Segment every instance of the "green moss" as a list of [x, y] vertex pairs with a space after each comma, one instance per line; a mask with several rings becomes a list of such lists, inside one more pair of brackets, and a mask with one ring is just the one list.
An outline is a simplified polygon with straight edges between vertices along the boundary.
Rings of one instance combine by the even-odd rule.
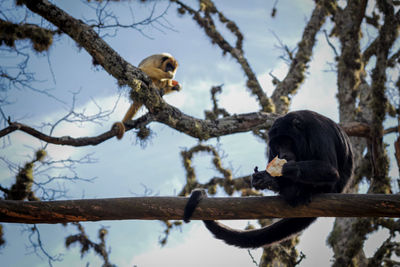
[[46, 156], [47, 154], [47, 152], [45, 150], [41, 149], [37, 151], [36, 154], [36, 161], [40, 161], [42, 162]]
[[340, 240], [340, 236], [342, 232], [341, 226], [335, 225], [333, 229], [330, 233], [327, 239], [326, 243], [332, 247]]
[[32, 43], [33, 48], [37, 51], [40, 52], [48, 50], [53, 41], [53, 32], [47, 29], [41, 28], [35, 25], [27, 24], [16, 24], [6, 21], [0, 20], [0, 45], [4, 44], [11, 47], [15, 47], [15, 41], [20, 40], [29, 39]]
[[217, 186], [216, 185], [212, 185], [208, 187], [208, 193], [211, 195], [215, 195], [217, 191]]
[[290, 99], [286, 96], [280, 96], [280, 100], [285, 104], [283, 105], [287, 105], [287, 107], [290, 103]]
[[151, 130], [149, 128], [145, 127], [141, 127], [137, 133], [137, 137], [142, 141], [145, 141], [151, 134]]

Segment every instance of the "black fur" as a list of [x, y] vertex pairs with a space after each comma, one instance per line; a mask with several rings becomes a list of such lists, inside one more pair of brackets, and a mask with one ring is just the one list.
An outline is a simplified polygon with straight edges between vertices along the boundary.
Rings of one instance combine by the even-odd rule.
[[[282, 176], [272, 177], [265, 171], [258, 171], [257, 166], [252, 177], [252, 186], [256, 189], [269, 189], [279, 193], [287, 203], [293, 206], [310, 203], [313, 195], [320, 193], [338, 193], [342, 192], [352, 174], [353, 164], [352, 152], [349, 139], [342, 129], [332, 120], [312, 111], [303, 110], [289, 113], [277, 119], [269, 131], [269, 162], [276, 156], [287, 159], [287, 163], [283, 165]], [[260, 229], [243, 231], [232, 229], [215, 221], [204, 221], [207, 228], [213, 233], [216, 238], [221, 239], [228, 244], [244, 248], [253, 248], [269, 245], [286, 239], [308, 227], [317, 218], [285, 218], [269, 226]], [[206, 195], [197, 191], [189, 198], [184, 215], [184, 219], [187, 223], [198, 204]]]

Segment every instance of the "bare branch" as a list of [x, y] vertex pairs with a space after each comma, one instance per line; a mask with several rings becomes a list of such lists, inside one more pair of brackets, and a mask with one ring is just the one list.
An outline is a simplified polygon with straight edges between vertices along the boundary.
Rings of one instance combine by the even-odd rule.
[[59, 262], [63, 260], [62, 254], [52, 255], [50, 255], [49, 251], [45, 248], [41, 238], [40, 232], [37, 226], [33, 224], [33, 227], [30, 227], [25, 230], [30, 232], [29, 237], [30, 247], [28, 248], [32, 249], [33, 253], [40, 257], [42, 253], [46, 258], [47, 258], [49, 266], [52, 267], [53, 266], [53, 262]]
[[96, 63], [101, 65], [104, 69], [118, 80], [119, 86], [128, 85], [134, 88], [137, 80], [145, 81], [148, 86], [149, 81], [143, 72], [133, 66], [126, 61], [106, 43], [101, 38], [91, 27], [80, 20], [74, 18], [56, 6], [46, 0], [35, 0], [33, 1], [22, 1], [32, 12], [36, 13], [55, 25], [62, 31], [67, 34], [88, 52]]
[[[244, 54], [243, 47], [243, 36], [235, 22], [232, 21], [225, 17], [222, 12], [219, 11], [212, 1], [203, 2], [199, 11], [193, 9], [180, 1], [172, 0], [180, 6], [179, 10], [182, 14], [188, 12], [198, 24], [199, 26], [203, 28], [206, 35], [210, 38], [212, 42], [218, 45], [222, 50], [224, 54], [229, 53], [232, 57], [236, 59], [242, 68], [248, 79], [247, 86], [251, 91], [251, 93], [257, 97], [263, 111], [268, 112], [274, 112], [274, 107], [270, 99], [266, 95], [261, 86], [254, 72], [251, 68]], [[235, 36], [236, 40], [235, 46], [231, 45], [218, 30], [213, 18], [212, 15], [217, 15], [220, 22], [225, 25], [230, 32]]]
[[305, 72], [308, 63], [311, 59], [312, 52], [316, 39], [316, 35], [325, 21], [325, 19], [329, 12], [325, 5], [321, 5], [317, 4], [308, 23], [305, 28], [303, 33], [302, 40], [299, 42], [297, 52], [291, 63], [288, 73], [284, 79], [278, 84], [271, 97], [275, 105], [277, 113], [283, 114], [288, 112], [290, 101], [290, 99], [303, 81], [305, 76]]
[[106, 247], [106, 243], [105, 239], [108, 231], [105, 227], [101, 227], [98, 231], [98, 237], [100, 240], [100, 242], [96, 243], [92, 241], [88, 238], [88, 234], [85, 231], [84, 227], [79, 223], [72, 223], [78, 228], [79, 234], [67, 236], [64, 244], [68, 248], [73, 244], [78, 242], [81, 247], [80, 253], [82, 258], [91, 248], [98, 255], [103, 258], [104, 264], [101, 266], [109, 267], [114, 266], [109, 261], [109, 257], [110, 251]]

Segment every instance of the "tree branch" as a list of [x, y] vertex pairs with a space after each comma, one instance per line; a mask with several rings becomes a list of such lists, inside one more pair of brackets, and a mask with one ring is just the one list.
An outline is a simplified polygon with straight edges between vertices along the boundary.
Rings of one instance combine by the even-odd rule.
[[[248, 79], [247, 85], [252, 94], [256, 96], [261, 106], [262, 111], [269, 112], [273, 112], [274, 108], [272, 103], [265, 93], [255, 74], [246, 58], [244, 54], [242, 43], [243, 43], [243, 36], [237, 25], [222, 14], [213, 3], [212, 1], [202, 2], [203, 6], [198, 12], [180, 1], [170, 0], [180, 6], [179, 10], [183, 13], [187, 11], [204, 31], [206, 35], [210, 38], [213, 44], [217, 44], [222, 50], [224, 54], [228, 53], [237, 60]], [[232, 45], [226, 40], [218, 29], [218, 24], [215, 24], [212, 15], [218, 15], [219, 22], [225, 25], [228, 30], [235, 36], [236, 40], [235, 46]]]
[[[207, 140], [211, 138], [219, 137], [230, 134], [245, 132], [261, 129], [269, 129], [279, 115], [274, 113], [257, 112], [235, 115], [213, 120], [203, 120], [192, 117], [181, 112], [170, 105], [168, 108], [174, 113], [174, 117], [167, 116], [170, 112], [154, 115], [148, 113], [137, 119], [126, 123], [126, 130], [137, 129], [144, 126], [153, 121], [163, 123], [179, 131], [201, 140]], [[84, 137], [74, 138], [70, 136], [54, 137], [43, 133], [27, 125], [16, 122], [10, 122], [10, 125], [0, 131], [0, 138], [5, 136], [15, 131], [19, 130], [48, 143], [62, 145], [77, 146], [97, 145], [116, 136], [117, 129], [111, 129], [97, 136], [91, 137]], [[369, 137], [370, 132], [370, 128], [366, 123], [352, 122], [341, 124], [341, 126], [349, 136]]]
[[132, 87], [135, 80], [145, 81], [148, 85], [149, 79], [144, 74], [143, 72], [126, 61], [114, 50], [105, 42], [103, 41], [93, 29], [82, 21], [74, 18], [61, 9], [46, 0], [34, 0], [28, 1], [22, 1], [31, 11], [41, 16], [56, 26], [62, 31], [68, 35], [88, 52], [96, 63], [101, 65], [107, 72], [117, 79], [120, 85], [127, 85]]
[[291, 63], [288, 73], [282, 82], [279, 82], [271, 97], [276, 107], [276, 113], [284, 114], [288, 112], [290, 102], [290, 98], [294, 95], [296, 91], [304, 80], [308, 62], [311, 60], [312, 52], [316, 39], [317, 34], [324, 23], [329, 11], [324, 5], [317, 4], [312, 14], [310, 19], [305, 28], [303, 34], [302, 39], [298, 44], [298, 50], [294, 58]]
[[[207, 198], [201, 201], [192, 218], [196, 220], [235, 219], [258, 219], [272, 217], [400, 217], [400, 195], [368, 194], [324, 194], [315, 197], [309, 205], [304, 206], [292, 207], [287, 204], [279, 197], [235, 197]], [[92, 199], [80, 200], [48, 201], [32, 201], [28, 202], [8, 200], [0, 200], [0, 222], [29, 223], [55, 223], [85, 221], [118, 220], [138, 219], [143, 220], [178, 220], [182, 218], [184, 207], [189, 198], [183, 197], [135, 197], [129, 198]]]

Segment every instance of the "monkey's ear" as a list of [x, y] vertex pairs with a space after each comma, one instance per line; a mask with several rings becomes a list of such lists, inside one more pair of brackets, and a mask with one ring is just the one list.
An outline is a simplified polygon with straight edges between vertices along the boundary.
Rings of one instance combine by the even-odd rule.
[[293, 127], [299, 130], [303, 130], [304, 128], [303, 121], [302, 123], [301, 119], [298, 118], [294, 118], [292, 122]]

